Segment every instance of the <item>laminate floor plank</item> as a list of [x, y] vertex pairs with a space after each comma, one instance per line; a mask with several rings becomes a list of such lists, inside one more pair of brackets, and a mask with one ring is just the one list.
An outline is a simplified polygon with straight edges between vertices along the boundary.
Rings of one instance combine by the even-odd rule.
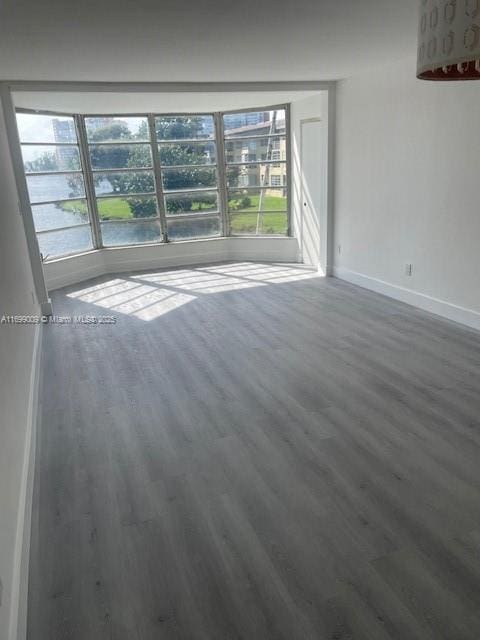
[[44, 326], [42, 379], [33, 508], [27, 640], [477, 640], [480, 636], [480, 338], [477, 332], [341, 281], [322, 278], [304, 266], [242, 262], [105, 276], [52, 293], [56, 316], [115, 316], [116, 324], [68, 323]]

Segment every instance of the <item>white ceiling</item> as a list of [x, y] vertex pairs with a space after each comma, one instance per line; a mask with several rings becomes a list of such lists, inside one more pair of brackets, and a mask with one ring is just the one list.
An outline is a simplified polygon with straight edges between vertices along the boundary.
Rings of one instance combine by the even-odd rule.
[[190, 92], [160, 93], [72, 92], [28, 92], [13, 93], [14, 102], [16, 106], [30, 109], [55, 111], [69, 113], [103, 114], [142, 113], [180, 113], [224, 111], [253, 107], [263, 107], [289, 103], [315, 95], [319, 92], [307, 91], [291, 91], [213, 92], [192, 93]]
[[368, 68], [415, 55], [417, 0], [184, 0], [0, 0], [0, 78], [33, 80], [172, 81], [224, 81], [327, 80], [347, 77]]

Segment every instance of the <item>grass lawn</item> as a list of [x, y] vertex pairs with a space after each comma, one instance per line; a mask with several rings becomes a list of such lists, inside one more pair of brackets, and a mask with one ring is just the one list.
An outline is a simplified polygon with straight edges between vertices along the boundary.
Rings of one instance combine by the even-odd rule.
[[[261, 217], [259, 233], [284, 235], [287, 231], [287, 217], [286, 213], [278, 212], [286, 208], [286, 199], [282, 197], [272, 196], [265, 196], [262, 205], [262, 210], [265, 211]], [[231, 229], [234, 234], [242, 234], [255, 233], [257, 226], [257, 215], [259, 203], [259, 195], [253, 195], [249, 197], [250, 201], [250, 205], [246, 207], [242, 207], [231, 212], [230, 216], [231, 222]], [[267, 213], [271, 211], [276, 213]]]
[[[265, 234], [274, 234], [285, 235], [287, 231], [287, 218], [286, 213], [271, 213], [265, 212], [261, 218], [260, 227], [259, 232]], [[231, 214], [231, 231], [235, 234], [247, 234], [256, 232], [257, 224], [257, 213], [252, 213], [243, 212]]]
[[[262, 210], [269, 211], [280, 211], [285, 210], [286, 206], [286, 198], [275, 196], [265, 196], [263, 200]], [[239, 212], [258, 211], [260, 195], [253, 195], [249, 196], [250, 204], [246, 207], [242, 207], [235, 210]]]
[[118, 219], [128, 219], [133, 217], [132, 212], [126, 200], [119, 198], [113, 198], [115, 199], [103, 200], [97, 200], [97, 205], [99, 213], [99, 217], [102, 219], [109, 219], [113, 220]]
[[[262, 217], [260, 233], [271, 234], [285, 234], [287, 229], [287, 214], [277, 211], [285, 208], [285, 198], [273, 196], [266, 196], [263, 201], [263, 208], [265, 212]], [[259, 202], [259, 195], [252, 195], [248, 206], [231, 212], [231, 229], [234, 234], [242, 234], [255, 233], [257, 225], [257, 214]], [[132, 213], [127, 201], [121, 198], [113, 198], [106, 200], [101, 199], [97, 201], [100, 218], [113, 220], [128, 219], [133, 217]], [[86, 213], [86, 205], [81, 201], [62, 202], [62, 208], [67, 211]], [[198, 210], [200, 203], [193, 203], [192, 211]]]
[[[111, 220], [132, 218], [133, 215], [127, 201], [121, 198], [114, 198], [106, 200], [97, 200], [97, 205], [100, 219], [111, 219]], [[83, 201], [72, 201], [62, 203], [61, 207], [66, 211], [78, 211], [84, 213], [87, 211], [86, 206]]]
[[63, 202], [56, 206], [65, 211], [78, 212], [83, 213], [87, 213], [87, 209], [86, 205], [83, 201], [79, 200], [74, 200], [67, 202]]

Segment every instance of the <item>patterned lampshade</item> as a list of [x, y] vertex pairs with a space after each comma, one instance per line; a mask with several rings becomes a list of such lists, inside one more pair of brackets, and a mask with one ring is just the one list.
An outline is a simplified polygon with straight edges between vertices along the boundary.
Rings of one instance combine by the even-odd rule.
[[439, 81], [480, 79], [480, 0], [420, 0], [420, 14], [417, 77], [421, 79]]

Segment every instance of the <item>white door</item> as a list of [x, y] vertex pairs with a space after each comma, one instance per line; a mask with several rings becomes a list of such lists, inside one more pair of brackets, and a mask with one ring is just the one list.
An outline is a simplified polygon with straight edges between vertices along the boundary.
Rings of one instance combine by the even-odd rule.
[[325, 187], [324, 177], [322, 138], [322, 122], [320, 118], [312, 118], [301, 121], [301, 177], [300, 201], [301, 210], [299, 239], [302, 259], [304, 263], [314, 266], [324, 271], [326, 257], [321, 247], [326, 247], [324, 235], [326, 230], [322, 224], [323, 191]]

